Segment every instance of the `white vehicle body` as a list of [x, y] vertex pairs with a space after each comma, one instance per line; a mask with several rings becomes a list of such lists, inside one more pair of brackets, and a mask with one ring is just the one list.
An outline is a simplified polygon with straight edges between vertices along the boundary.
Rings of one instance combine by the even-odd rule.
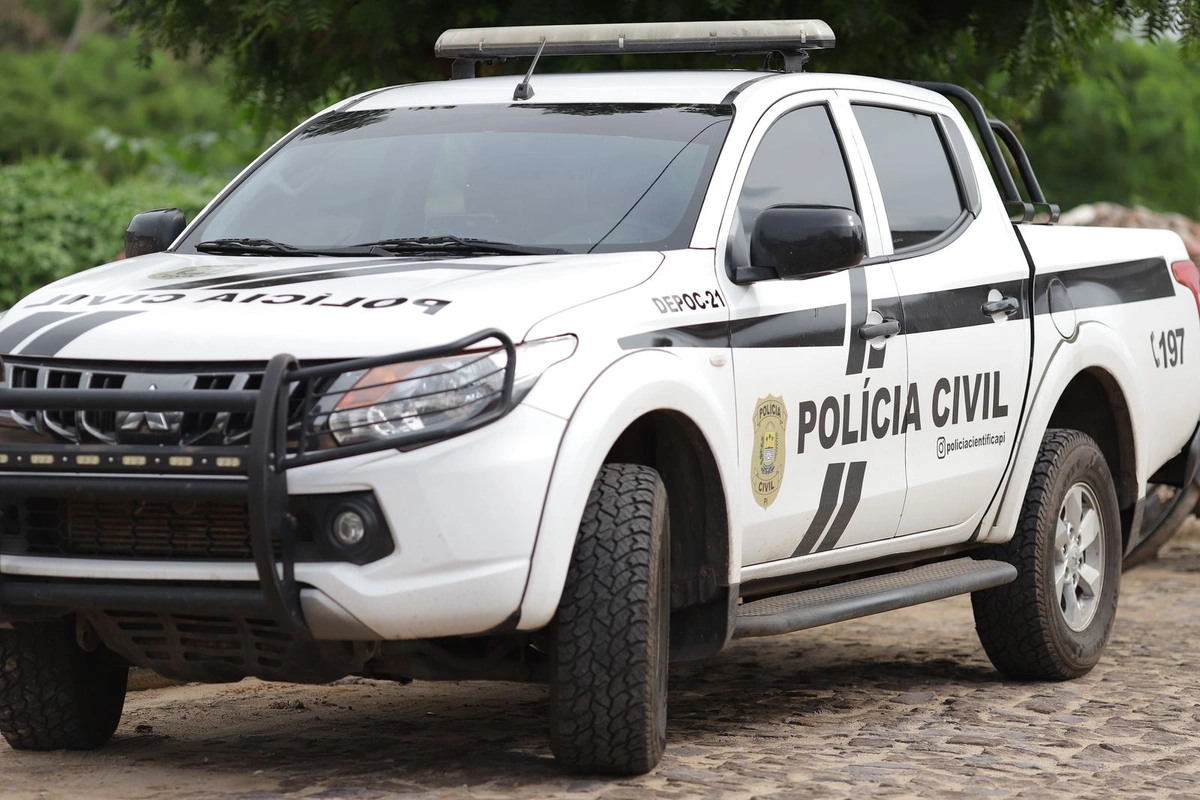
[[[118, 365], [148, 374], [178, 364], [263, 364], [283, 352], [306, 364], [400, 353], [444, 345], [491, 327], [518, 344], [573, 336], [574, 349], [547, 367], [509, 413], [476, 430], [406, 450], [390, 449], [289, 469], [286, 487], [291, 497], [366, 492], [374, 496], [395, 544], [390, 554], [366, 564], [314, 560], [294, 564], [305, 622], [317, 640], [376, 642], [539, 631], [554, 617], [592, 482], [604, 463], [645, 435], [689, 446], [675, 458], [691, 465], [664, 479], [675, 503], [696, 505], [672, 525], [695, 572], [672, 578], [676, 609], [717, 603], [724, 612], [750, 587], [803, 583], [803, 577], [1011, 538], [1044, 431], [1073, 422], [1105, 445], [1130, 526], [1150, 476], [1186, 450], [1200, 416], [1197, 300], [1170, 272], [1187, 256], [1180, 238], [1168, 232], [1013, 226], [963, 118], [944, 96], [903, 84], [854, 76], [730, 72], [536, 75], [534, 104], [732, 105], [733, 112], [686, 247], [664, 251], [522, 256], [290, 258], [167, 251], [88, 270], [37, 291], [9, 311], [0, 325], [0, 350], [10, 365]], [[790, 111], [825, 108], [840, 140], [868, 247], [862, 265], [802, 280], [734, 281], [726, 265], [743, 187], [763, 137]], [[924, 248], [896, 251], [884, 190], [856, 107], [908, 111], [956, 129], [963, 142], [956, 164], [975, 187], [962, 219]], [[253, 561], [40, 554], [9, 549], [0, 554], [0, 586], [104, 580], [109, 585], [252, 585], [261, 577]], [[486, 78], [390, 88], [347, 100], [332, 111], [512, 105], [514, 78]], [[901, 333], [864, 341], [857, 328], [890, 316], [901, 320]], [[180, 241], [264, 162], [261, 158], [210, 204]], [[1019, 298], [1017, 313], [984, 315], [980, 305], [1008, 296]], [[79, 471], [56, 465], [38, 473], [47, 481]], [[730, 638], [728, 628], [699, 651], [714, 652]], [[14, 473], [0, 466], [0, 496]]]

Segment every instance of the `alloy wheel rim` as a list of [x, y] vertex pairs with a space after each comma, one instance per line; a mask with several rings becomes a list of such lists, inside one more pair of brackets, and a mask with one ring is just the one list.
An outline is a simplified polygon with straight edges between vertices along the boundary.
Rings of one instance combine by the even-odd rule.
[[1089, 626], [1097, 613], [1103, 588], [1104, 574], [1103, 522], [1094, 492], [1085, 483], [1076, 483], [1066, 493], [1056, 521], [1054, 544], [1054, 582], [1057, 604], [1065, 622], [1072, 631], [1081, 632]]

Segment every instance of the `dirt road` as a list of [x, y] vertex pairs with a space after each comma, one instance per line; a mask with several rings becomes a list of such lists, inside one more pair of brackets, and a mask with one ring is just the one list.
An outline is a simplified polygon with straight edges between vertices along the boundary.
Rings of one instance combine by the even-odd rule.
[[1001, 681], [976, 641], [968, 600], [962, 598], [778, 638], [740, 642], [706, 665], [678, 667], [672, 674], [669, 752], [658, 770], [643, 778], [613, 781], [565, 776], [556, 771], [546, 744], [544, 687], [487, 683], [397, 685], [356, 680], [318, 688], [247, 682], [232, 686], [184, 686], [133, 693], [114, 744], [96, 753], [16, 753], [0, 742], [0, 797], [9, 798], [284, 797], [328, 798], [569, 796], [606, 798], [757, 797], [965, 794], [984, 797], [1113, 796], [1200, 797], [1200, 536], [1196, 528], [1160, 561], [1126, 575], [1115, 637], [1101, 666], [1083, 680], [1059, 684], [1024, 684]]

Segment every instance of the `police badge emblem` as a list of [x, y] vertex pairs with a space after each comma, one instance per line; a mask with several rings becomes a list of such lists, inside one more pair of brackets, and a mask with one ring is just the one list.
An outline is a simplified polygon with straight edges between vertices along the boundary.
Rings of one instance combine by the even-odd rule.
[[209, 277], [248, 267], [253, 267], [253, 264], [238, 264], [234, 265], [196, 265], [178, 268], [173, 270], [155, 273], [146, 277], [153, 280], [176, 280]]
[[786, 456], [786, 410], [783, 398], [769, 395], [759, 400], [754, 411], [753, 444], [751, 456], [751, 477], [752, 489], [757, 501], [764, 509], [770, 506], [775, 500], [783, 480]]

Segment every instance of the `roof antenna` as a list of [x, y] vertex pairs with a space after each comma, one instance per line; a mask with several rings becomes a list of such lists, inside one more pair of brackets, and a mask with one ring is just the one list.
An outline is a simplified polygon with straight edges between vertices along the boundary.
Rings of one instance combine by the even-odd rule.
[[536, 53], [523, 80], [517, 85], [514, 91], [513, 100], [518, 101], [528, 100], [533, 97], [534, 92], [530, 84], [530, 80], [546, 44], [546, 37], [542, 37], [540, 44]]

